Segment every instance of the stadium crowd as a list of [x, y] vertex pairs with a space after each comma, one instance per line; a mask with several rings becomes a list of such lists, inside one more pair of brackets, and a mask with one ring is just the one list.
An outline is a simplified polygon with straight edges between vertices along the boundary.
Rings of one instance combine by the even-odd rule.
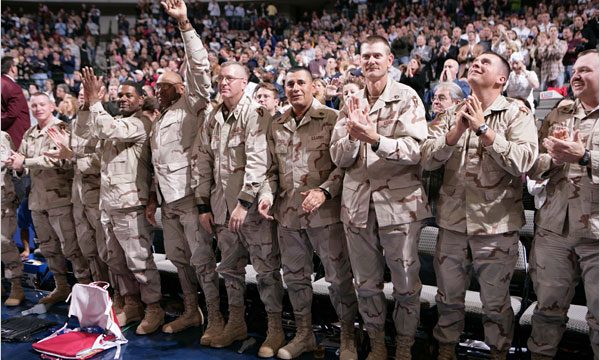
[[[479, 281], [486, 341], [493, 359], [505, 359], [512, 342], [515, 321], [508, 294], [518, 252], [518, 231], [524, 224], [521, 195], [525, 174], [547, 190], [539, 207], [531, 260], [531, 276], [538, 301], [528, 344], [533, 359], [551, 359], [556, 353], [578, 277], [585, 283], [591, 345], [598, 359], [598, 4], [589, 0], [570, 4], [555, 1], [517, 7], [509, 1], [411, 2], [336, 1], [330, 8], [303, 14], [294, 20], [280, 14], [275, 4], [167, 1], [140, 1], [133, 25], [124, 14], [117, 17], [117, 34], [100, 34], [101, 10], [83, 3], [79, 11], [51, 11], [43, 2], [35, 15], [5, 7], [2, 17], [2, 260], [12, 287], [6, 306], [18, 306], [25, 297], [21, 284], [22, 264], [12, 241], [19, 201], [19, 228], [34, 224], [41, 251], [54, 275], [56, 288], [39, 302], [50, 305], [68, 298], [67, 259], [78, 282], [109, 281], [113, 288], [117, 318], [122, 325], [140, 321], [136, 334], [173, 333], [204, 324], [198, 305], [198, 286], [207, 301], [207, 326], [199, 343], [220, 349], [246, 337], [243, 269], [250, 262], [257, 273], [257, 286], [268, 317], [267, 334], [257, 356], [290, 359], [316, 348], [311, 316], [313, 251], [322, 259], [332, 304], [340, 321], [340, 359], [357, 359], [354, 318], [360, 313], [371, 344], [369, 359], [386, 359], [385, 333], [386, 301], [382, 291], [384, 270], [388, 266], [393, 286], [396, 359], [410, 359], [419, 320], [421, 287], [417, 243], [422, 227], [434, 213], [440, 230], [435, 257], [438, 321], [432, 333], [439, 344], [438, 359], [452, 359], [465, 323], [464, 301], [471, 274]], [[160, 206], [166, 253], [176, 267], [183, 294], [185, 313], [165, 325], [160, 278], [152, 254], [150, 233]], [[567, 95], [536, 129], [534, 90], [552, 89]], [[287, 343], [282, 327], [283, 286], [281, 268], [294, 313], [297, 335]], [[424, 173], [440, 182], [437, 190], [423, 184]], [[212, 247], [214, 236], [222, 255], [218, 267]], [[220, 308], [221, 297], [227, 297], [228, 320]], [[219, 288], [219, 274], [225, 279], [225, 294]]]

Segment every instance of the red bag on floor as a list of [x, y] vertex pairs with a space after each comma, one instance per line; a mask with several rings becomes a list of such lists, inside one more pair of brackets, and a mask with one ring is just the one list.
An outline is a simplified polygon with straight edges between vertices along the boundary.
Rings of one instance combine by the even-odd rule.
[[116, 347], [117, 349], [115, 359], [120, 357], [120, 346], [128, 342], [122, 333], [112, 309], [112, 302], [107, 290], [109, 284], [102, 282], [96, 282], [88, 285], [75, 284], [69, 297], [71, 301], [69, 311], [69, 317], [74, 316], [79, 319], [80, 327], [73, 329], [68, 328], [68, 322], [60, 329], [51, 335], [33, 344], [33, 348], [40, 353], [43, 358], [56, 359], [87, 359], [102, 351]]

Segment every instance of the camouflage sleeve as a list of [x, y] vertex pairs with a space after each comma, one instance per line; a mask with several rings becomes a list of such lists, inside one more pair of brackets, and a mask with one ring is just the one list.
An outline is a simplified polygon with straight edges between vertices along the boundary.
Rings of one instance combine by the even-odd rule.
[[259, 190], [266, 178], [267, 170], [270, 164], [270, 156], [268, 148], [266, 134], [272, 118], [264, 108], [259, 108], [254, 110], [250, 110], [247, 115], [248, 119], [245, 130], [246, 134], [245, 150], [246, 152], [246, 161], [243, 185], [237, 198], [244, 201], [253, 202], [257, 196]]
[[[55, 159], [42, 155], [38, 156], [26, 158], [23, 164], [24, 168], [29, 170], [38, 169], [43, 170], [47, 169], [68, 168], [72, 168], [72, 163], [68, 160]], [[46, 146], [41, 149], [41, 153], [57, 148], [53, 144], [51, 149], [46, 142]], [[27, 157], [26, 149], [23, 150], [26, 152], [20, 152]], [[63, 129], [70, 135], [70, 131], [66, 128]], [[22, 142], [21, 146], [22, 148], [26, 142]], [[58, 130], [59, 126], [53, 126]]]
[[531, 168], [528, 172], [528, 176], [533, 180], [544, 180], [548, 178], [557, 171], [563, 169], [564, 165], [557, 165], [553, 162], [551, 157], [543, 146], [542, 144], [544, 139], [549, 136], [549, 130], [552, 124], [555, 122], [558, 115], [558, 110], [555, 108], [551, 113], [546, 116], [539, 131], [538, 136], [539, 141], [538, 143], [539, 155]]
[[90, 111], [84, 110], [79, 110], [77, 116], [73, 130], [74, 134], [79, 137], [86, 139], [93, 137], [90, 125]]
[[331, 172], [327, 180], [318, 187], [325, 190], [331, 195], [332, 199], [341, 194], [342, 187], [344, 175], [344, 170], [340, 168], [337, 168]]
[[183, 39], [186, 58], [185, 67], [186, 99], [192, 109], [196, 112], [206, 107], [210, 100], [210, 96], [209, 92], [211, 83], [211, 77], [210, 64], [208, 60], [208, 54], [201, 40], [196, 31], [194, 29], [181, 33]]
[[589, 165], [591, 169], [592, 182], [595, 184], [599, 184], [600, 176], [599, 160], [600, 154], [600, 150], [599, 141], [600, 131], [598, 121], [595, 126], [592, 130], [590, 142], [592, 145], [590, 149], [590, 161]]
[[346, 129], [347, 115], [346, 116], [347, 109], [345, 106], [339, 113], [337, 122], [336, 122], [331, 139], [330, 149], [330, 153], [333, 163], [340, 168], [347, 168], [353, 165], [358, 157], [361, 142], [356, 140], [351, 140]]
[[518, 109], [514, 115], [506, 114], [508, 116], [513, 116], [504, 134], [496, 133], [493, 143], [485, 148], [500, 167], [512, 175], [517, 176], [527, 172], [533, 165], [538, 155], [538, 138], [534, 120], [532, 113], [527, 110]]
[[448, 111], [438, 114], [434, 120], [428, 125], [428, 136], [421, 146], [421, 165], [424, 170], [431, 171], [442, 167], [448, 160], [450, 158], [456, 147], [447, 145], [446, 140], [446, 135], [451, 127], [452, 123], [453, 111]]
[[274, 195], [278, 192], [279, 169], [279, 164], [278, 159], [275, 153], [275, 143], [273, 135], [273, 123], [269, 124], [269, 129], [267, 132], [267, 142], [268, 148], [271, 158], [271, 162], [264, 182], [259, 191], [259, 202], [263, 200], [269, 200], [273, 205], [274, 201]]
[[192, 151], [192, 174], [191, 185], [195, 192], [196, 204], [201, 205], [210, 206], [210, 194], [213, 181], [213, 171], [214, 157], [210, 145], [210, 130], [212, 121], [209, 117], [203, 124], [200, 131], [196, 137]]
[[92, 131], [95, 137], [106, 140], [112, 140], [120, 142], [133, 143], [143, 142], [147, 139], [149, 128], [143, 121], [135, 116], [136, 115], [126, 118], [115, 118], [108, 113], [102, 106], [100, 102], [90, 106], [90, 114], [92, 125]]
[[420, 144], [427, 136], [427, 124], [425, 116], [425, 109], [420, 99], [416, 93], [412, 93], [411, 99], [407, 99], [406, 104], [398, 120], [400, 124], [396, 124], [394, 138], [380, 136], [380, 142], [376, 154], [380, 157], [395, 161], [401, 164], [418, 164], [421, 157]]

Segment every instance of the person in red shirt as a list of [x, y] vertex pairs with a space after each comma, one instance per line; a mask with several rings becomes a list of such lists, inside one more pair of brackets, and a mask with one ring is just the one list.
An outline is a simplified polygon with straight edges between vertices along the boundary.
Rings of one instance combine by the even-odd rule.
[[4, 56], [1, 61], [1, 129], [9, 134], [16, 148], [18, 148], [25, 132], [31, 125], [28, 105], [21, 88], [16, 82], [17, 72], [17, 64], [16, 59], [11, 56]]

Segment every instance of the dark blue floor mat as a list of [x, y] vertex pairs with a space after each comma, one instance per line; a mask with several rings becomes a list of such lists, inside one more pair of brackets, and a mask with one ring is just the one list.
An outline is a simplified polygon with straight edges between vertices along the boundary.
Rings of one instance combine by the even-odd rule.
[[[243, 342], [237, 342], [225, 349], [215, 349], [200, 346], [199, 340], [202, 333], [201, 328], [195, 328], [176, 334], [166, 334], [159, 332], [145, 336], [135, 335], [135, 325], [125, 329], [124, 333], [129, 342], [121, 350], [121, 359], [142, 359], [146, 360], [163, 359], [258, 359], [256, 354], [260, 345], [264, 339], [263, 335], [251, 334], [255, 339], [255, 343], [241, 354], [237, 353]], [[62, 326], [67, 319], [68, 303], [53, 305], [46, 314], [29, 315], [56, 322], [57, 326], [49, 330], [41, 331], [33, 336], [33, 341], [20, 343], [2, 342], [1, 351], [1, 359], [16, 360], [40, 359], [39, 354], [32, 349], [31, 343], [47, 336], [53, 331]], [[18, 307], [7, 307], [2, 305], [1, 318], [5, 319], [21, 315], [21, 311], [28, 309], [35, 305], [38, 299], [44, 296], [47, 292], [25, 289], [27, 298], [23, 305]], [[92, 358], [95, 359], [112, 360], [117, 350], [110, 350]], [[337, 359], [338, 357], [333, 350], [326, 350], [325, 359]], [[299, 359], [313, 359], [313, 354], [306, 354]]]

